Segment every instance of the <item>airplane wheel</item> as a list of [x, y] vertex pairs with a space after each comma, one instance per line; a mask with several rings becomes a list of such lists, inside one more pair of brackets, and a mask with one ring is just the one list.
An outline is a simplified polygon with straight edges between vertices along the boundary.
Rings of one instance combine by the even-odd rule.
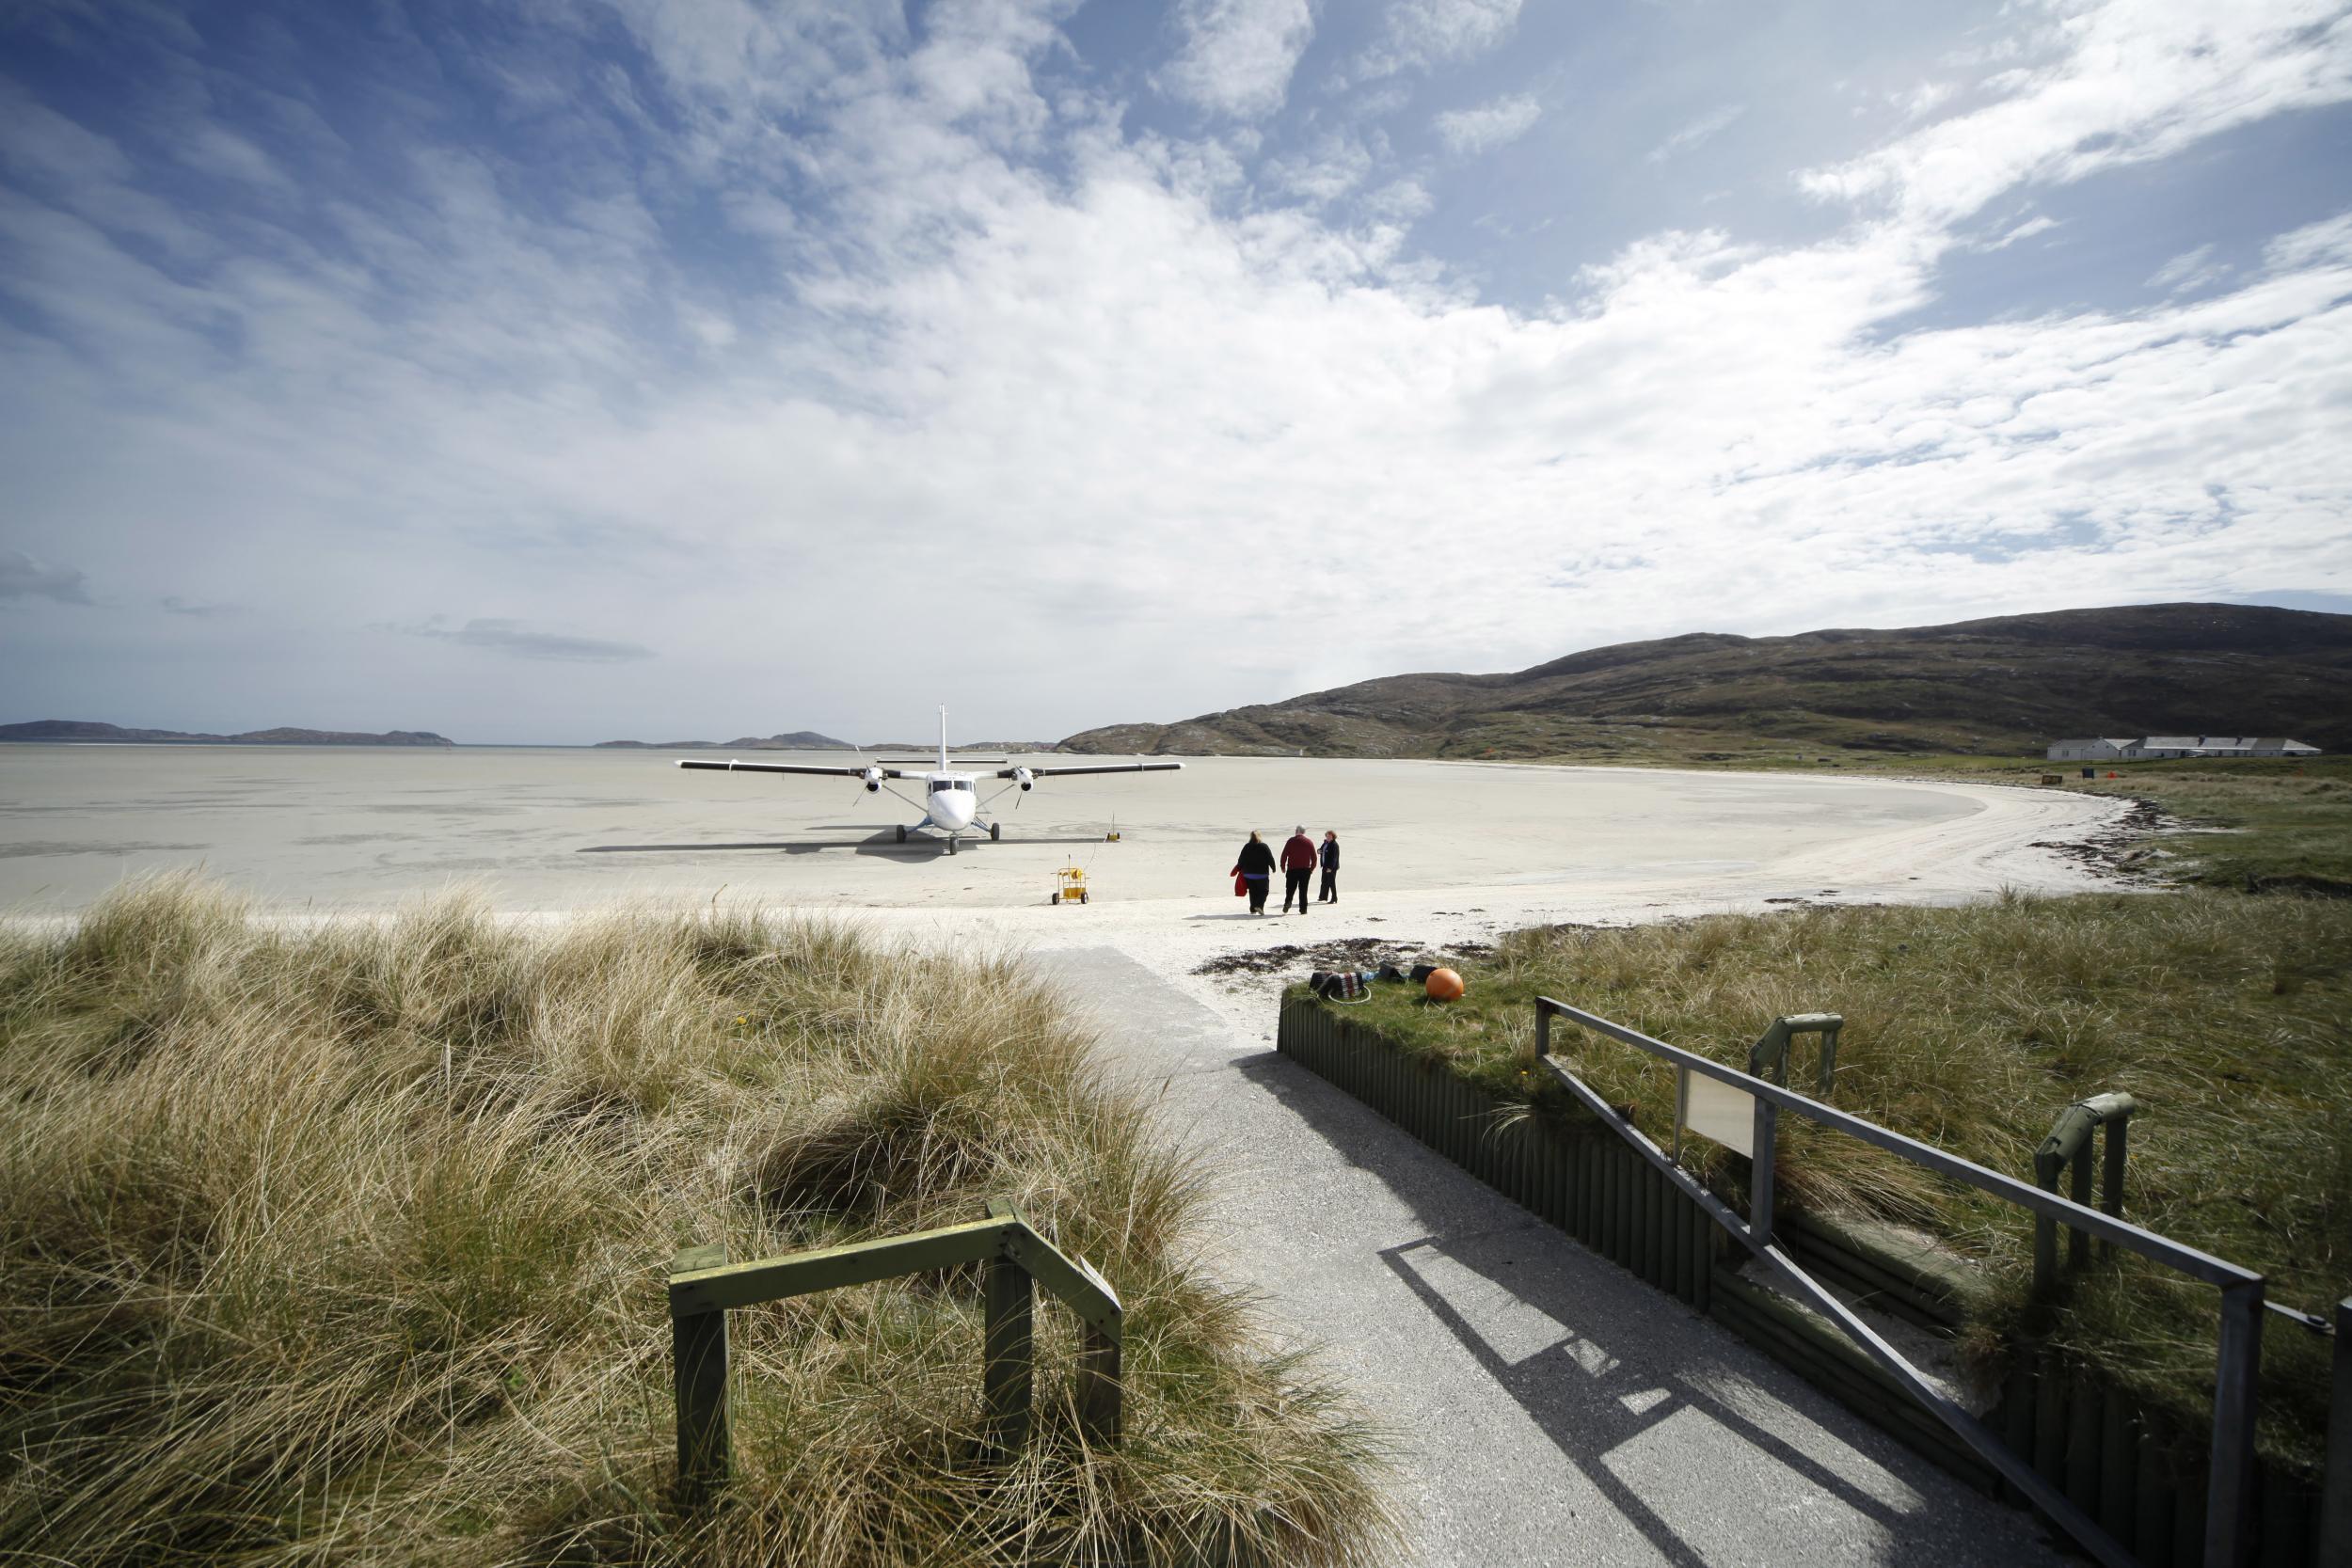
[[992, 824], [989, 831], [991, 841], [996, 841], [1001, 839], [1001, 824]]
[[952, 836], [947, 842], [946, 852], [950, 855], [958, 854], [958, 843]]
[[897, 830], [897, 841], [901, 844], [907, 842], [908, 829], [903, 825], [898, 825]]

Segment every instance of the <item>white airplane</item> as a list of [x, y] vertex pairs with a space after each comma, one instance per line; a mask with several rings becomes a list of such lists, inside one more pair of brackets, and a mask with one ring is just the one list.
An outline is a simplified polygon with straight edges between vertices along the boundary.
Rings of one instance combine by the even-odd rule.
[[910, 831], [929, 830], [946, 834], [946, 853], [956, 854], [960, 835], [984, 830], [991, 840], [1001, 839], [1002, 821], [983, 818], [979, 812], [1009, 790], [1030, 791], [1039, 778], [1182, 769], [1180, 762], [1151, 762], [1054, 767], [1005, 766], [984, 776], [1009, 782], [984, 802], [977, 800], [976, 785], [982, 773], [956, 768], [955, 763], [984, 767], [1008, 762], [1005, 758], [950, 758], [946, 706], [940, 707], [941, 732], [936, 768], [925, 762], [890, 759], [848, 768], [757, 762], [677, 760], [679, 768], [857, 778], [869, 794], [882, 791], [886, 781], [921, 778], [926, 784], [925, 816], [919, 823], [897, 826], [898, 842], [906, 843]]

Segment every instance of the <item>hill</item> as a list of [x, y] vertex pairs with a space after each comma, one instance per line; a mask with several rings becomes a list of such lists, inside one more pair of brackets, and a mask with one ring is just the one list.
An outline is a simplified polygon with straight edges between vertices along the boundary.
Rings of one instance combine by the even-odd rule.
[[2352, 616], [2236, 605], [2179, 604], [2069, 610], [1900, 629], [1827, 629], [1769, 639], [1705, 632], [1588, 650], [1508, 674], [1421, 673], [1393, 676], [1166, 724], [1125, 724], [1087, 731], [1063, 741], [1064, 750], [1093, 752], [1453, 757], [1599, 756], [1724, 760], [1823, 748], [1883, 752], [2036, 752], [2060, 736], [2203, 733], [2283, 734], [2335, 752], [2352, 745]]
[[610, 740], [596, 744], [599, 749], [646, 749], [659, 750], [720, 749], [735, 751], [764, 750], [851, 750], [852, 743], [813, 732], [802, 731], [776, 734], [769, 736], [746, 736], [723, 743], [703, 740], [682, 740], [667, 742], [647, 742], [627, 739]]
[[432, 732], [389, 731], [378, 734], [281, 727], [226, 735], [118, 726], [97, 721], [48, 720], [0, 725], [0, 742], [159, 743], [211, 744], [379, 746], [396, 747], [453, 746], [453, 741]]

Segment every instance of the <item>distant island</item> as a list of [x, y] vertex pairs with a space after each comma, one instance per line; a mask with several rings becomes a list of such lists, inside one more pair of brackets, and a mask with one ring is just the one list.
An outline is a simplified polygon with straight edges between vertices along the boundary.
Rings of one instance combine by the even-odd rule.
[[[803, 730], [764, 736], [747, 736], [723, 743], [705, 740], [676, 740], [659, 743], [624, 739], [596, 742], [597, 749], [760, 751], [764, 750], [848, 750], [909, 755], [930, 755], [936, 751], [936, 743], [875, 742], [863, 745]], [[1050, 752], [1058, 749], [1057, 742], [981, 740], [957, 743], [954, 753], [997, 752], [1029, 754]]]
[[228, 735], [126, 727], [94, 721], [48, 720], [0, 725], [0, 742], [125, 743], [374, 746], [381, 747], [453, 747], [455, 742], [431, 732], [395, 730], [378, 734], [280, 727]]
[[724, 743], [703, 740], [677, 740], [666, 742], [646, 742], [629, 739], [610, 740], [596, 743], [598, 749], [646, 749], [660, 750], [720, 749], [738, 751], [763, 750], [855, 750], [852, 743], [813, 732], [803, 731], [775, 734], [768, 736], [745, 736]]

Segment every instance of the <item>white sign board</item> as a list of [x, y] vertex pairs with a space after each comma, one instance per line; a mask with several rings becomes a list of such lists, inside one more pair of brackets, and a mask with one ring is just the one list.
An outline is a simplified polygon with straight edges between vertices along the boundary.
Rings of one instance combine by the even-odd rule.
[[1753, 1156], [1755, 1096], [1703, 1074], [1685, 1071], [1681, 1113], [1681, 1128], [1710, 1139], [1743, 1155]]

